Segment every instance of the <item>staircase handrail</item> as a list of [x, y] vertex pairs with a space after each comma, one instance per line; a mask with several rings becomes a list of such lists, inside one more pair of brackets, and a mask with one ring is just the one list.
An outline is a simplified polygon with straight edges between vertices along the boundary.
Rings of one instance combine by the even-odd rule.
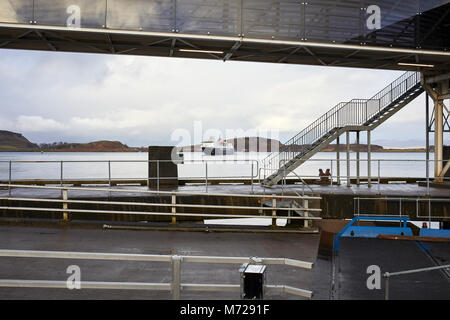
[[[420, 82], [420, 73], [408, 71], [403, 74], [376, 94], [371, 99], [354, 99], [348, 102], [341, 102], [326, 113], [317, 119], [311, 124], [286, 142], [283, 146], [283, 149], [287, 147], [288, 148], [296, 142], [318, 128], [322, 129], [309, 144], [312, 144], [316, 139], [333, 130], [341, 127], [340, 124], [339, 113], [347, 107], [351, 107], [356, 103], [361, 103], [365, 104], [366, 114], [356, 125], [362, 125], [371, 119], [375, 116], [380, 116], [385, 107], [397, 99], [419, 82]], [[378, 111], [370, 114], [368, 112], [367, 101], [379, 101]], [[282, 153], [286, 152], [284, 149], [275, 153], [269, 155], [262, 160], [264, 164]], [[328, 119], [334, 119], [331, 126], [321, 124], [328, 122]], [[381, 101], [388, 101], [382, 105]], [[349, 121], [343, 126], [351, 124]], [[390, 99], [386, 99], [387, 96]], [[302, 145], [306, 145], [304, 142]]]

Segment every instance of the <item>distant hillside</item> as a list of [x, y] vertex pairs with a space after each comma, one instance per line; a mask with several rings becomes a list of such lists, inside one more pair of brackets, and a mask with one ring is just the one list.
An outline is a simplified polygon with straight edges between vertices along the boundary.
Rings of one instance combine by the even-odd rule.
[[270, 139], [259, 137], [246, 137], [242, 138], [227, 139], [226, 142], [233, 144], [235, 151], [242, 152], [275, 152], [279, 151], [280, 147], [283, 144], [279, 141], [274, 139]]
[[147, 151], [146, 148], [138, 148], [130, 147], [118, 141], [98, 141], [87, 143], [62, 143], [41, 144], [39, 145], [31, 142], [22, 135], [21, 134], [3, 130], [0, 130], [0, 152], [37, 152], [41, 151], [50, 152], [128, 152]]
[[23, 136], [21, 134], [8, 131], [0, 130], [0, 151], [3, 152], [27, 151], [37, 151], [38, 145], [31, 142]]
[[45, 145], [41, 145], [41, 150], [49, 152], [135, 152], [140, 151], [140, 148], [136, 148], [130, 147], [118, 141], [94, 141], [96, 142], [84, 143], [64, 143]]

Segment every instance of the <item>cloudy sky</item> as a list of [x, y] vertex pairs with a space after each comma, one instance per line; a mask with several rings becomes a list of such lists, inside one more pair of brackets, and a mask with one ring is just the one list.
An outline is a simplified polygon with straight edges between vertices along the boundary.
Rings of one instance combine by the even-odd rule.
[[[97, 140], [118, 140], [131, 146], [166, 145], [180, 144], [182, 137], [195, 143], [212, 135], [224, 138], [246, 135], [259, 135], [286, 140], [337, 104], [355, 98], [369, 98], [402, 74], [398, 72], [343, 68], [330, 68], [294, 65], [215, 61], [166, 58], [39, 52], [12, 50], [0, 50], [0, 91], [2, 98], [0, 113], [0, 129], [21, 133], [30, 140], [37, 143], [60, 141], [73, 142], [87, 142]], [[424, 145], [425, 110], [423, 94], [393, 118], [373, 132], [373, 142], [388, 146], [417, 146]]]

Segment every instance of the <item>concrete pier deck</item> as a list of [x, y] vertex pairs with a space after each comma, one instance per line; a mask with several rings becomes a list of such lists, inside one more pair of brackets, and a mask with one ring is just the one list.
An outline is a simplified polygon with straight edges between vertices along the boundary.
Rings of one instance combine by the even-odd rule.
[[[305, 195], [317, 194], [367, 196], [373, 196], [414, 197], [418, 196], [422, 197], [426, 196], [435, 197], [450, 198], [450, 189], [423, 186], [416, 184], [397, 183], [385, 184], [374, 184], [369, 188], [366, 184], [346, 186], [347, 185], [308, 185], [309, 187], [304, 187], [300, 184], [290, 185], [285, 186], [277, 185], [270, 188], [264, 188], [257, 184], [253, 185], [236, 184], [230, 183], [231, 184], [210, 185], [206, 188], [205, 184], [190, 184], [174, 189], [169, 190], [165, 189], [161, 191], [173, 191], [191, 193], [208, 193], [249, 194], [253, 193], [258, 194], [293, 194], [297, 193], [302, 194], [304, 190]], [[56, 190], [13, 188], [13, 196], [37, 196], [56, 197], [60, 196], [60, 191]], [[97, 192], [77, 190], [70, 193], [75, 197], [94, 196], [109, 196], [108, 187], [93, 185], [91, 187], [106, 189], [105, 192]], [[112, 189], [148, 190], [147, 186], [127, 185], [113, 186]], [[0, 188], [0, 197], [8, 196], [8, 188]], [[144, 194], [138, 193], [121, 193], [121, 195], [139, 196]]]

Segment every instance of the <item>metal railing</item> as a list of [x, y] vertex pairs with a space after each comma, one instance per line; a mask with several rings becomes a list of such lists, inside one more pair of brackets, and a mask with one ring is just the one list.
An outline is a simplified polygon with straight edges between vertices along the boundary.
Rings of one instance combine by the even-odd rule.
[[270, 155], [262, 161], [262, 167], [270, 169], [278, 169], [282, 166], [281, 162], [285, 162], [305, 154], [315, 148], [314, 144], [328, 135], [330, 136], [337, 132], [337, 130], [346, 126], [363, 126], [379, 119], [392, 107], [395, 102], [421, 82], [421, 74], [417, 72], [406, 72], [401, 76], [370, 99], [355, 99], [349, 102], [344, 102], [340, 103], [285, 143], [280, 151]]
[[[430, 224], [432, 219], [445, 219], [449, 217], [441, 216], [431, 215], [432, 210], [431, 209], [433, 203], [450, 203], [450, 198], [418, 198], [392, 197], [374, 198], [354, 197], [354, 215], [356, 216], [373, 215], [373, 213], [360, 213], [360, 201], [375, 201], [398, 202], [398, 213], [386, 213], [385, 216], [397, 217], [408, 216], [408, 213], [403, 212], [405, 203], [409, 203], [414, 202], [415, 206], [416, 218], [421, 219], [427, 219]], [[424, 203], [427, 204], [428, 211], [428, 215], [420, 215], [420, 203]]]
[[397, 272], [390, 272], [392, 273], [387, 272], [382, 275], [385, 279], [385, 300], [389, 300], [389, 280], [391, 277], [409, 274], [424, 272], [439, 270], [450, 269], [450, 265], [445, 265], [441, 266], [431, 267], [425, 268], [415, 269]]
[[[322, 163], [323, 165], [317, 165], [317, 172], [319, 168], [326, 168], [330, 169], [329, 182], [330, 186], [343, 183], [350, 187], [352, 180], [356, 180], [356, 185], [367, 183], [370, 188], [373, 183], [377, 185], [378, 193], [381, 193], [381, 185], [383, 180], [396, 182], [412, 180], [423, 181], [426, 188], [426, 193], [430, 195], [431, 184], [435, 178], [429, 176], [429, 171], [425, 168], [435, 164], [438, 160], [393, 159], [328, 159], [307, 159], [303, 166], [303, 170], [312, 171], [312, 168], [304, 168], [308, 166], [317, 163]], [[403, 169], [410, 164], [419, 164], [423, 164], [425, 175], [405, 176], [404, 174], [398, 175], [389, 174], [389, 176], [381, 172], [394, 169], [389, 167], [395, 163], [397, 169]], [[309, 182], [308, 189], [311, 189], [311, 179], [319, 180], [319, 175], [303, 174], [298, 170], [289, 172], [287, 170], [283, 171], [283, 177], [286, 181], [293, 180], [299, 180], [303, 183]], [[274, 169], [260, 167], [258, 180], [263, 180], [280, 169]], [[355, 166], [353, 165], [353, 170], [349, 166], [350, 172], [346, 172], [346, 167], [342, 168], [343, 164], [347, 162], [355, 164], [357, 173], [361, 173], [363, 169], [368, 171], [368, 175], [360, 174], [354, 174]], [[450, 177], [440, 177], [439, 179], [443, 181], [450, 181]], [[450, 160], [442, 160], [443, 163], [450, 162]], [[362, 168], [363, 164], [366, 168]]]
[[[8, 176], [7, 180], [10, 185], [14, 181], [20, 181], [24, 179], [16, 179], [13, 175], [13, 170], [14, 164], [19, 164], [23, 165], [30, 164], [55, 164], [60, 168], [53, 168], [57, 171], [58, 177], [50, 180], [58, 181], [60, 186], [64, 185], [67, 182], [71, 182], [79, 180], [87, 181], [99, 182], [103, 181], [110, 186], [121, 182], [133, 181], [143, 179], [149, 186], [152, 179], [156, 181], [157, 190], [160, 189], [161, 180], [177, 179], [178, 178], [187, 181], [204, 181], [206, 191], [208, 191], [208, 183], [216, 179], [226, 180], [241, 179], [249, 179], [251, 182], [251, 190], [253, 193], [253, 181], [258, 177], [259, 163], [257, 160], [247, 159], [223, 159], [217, 160], [191, 159], [185, 160], [185, 159], [180, 160], [87, 160], [0, 160], [0, 164], [8, 164]], [[95, 178], [90, 177], [86, 178], [73, 178], [67, 177], [67, 173], [65, 173], [65, 164], [104, 164], [107, 177]], [[170, 162], [177, 164], [181, 169], [188, 164], [191, 165], [202, 166], [204, 170], [197, 170], [201, 173], [196, 176], [166, 177], [161, 177], [159, 168], [161, 163], [167, 163]], [[137, 178], [114, 177], [113, 164], [147, 164], [146, 175]], [[211, 174], [211, 170], [208, 169], [208, 163], [210, 168], [215, 164], [227, 164], [242, 165], [240, 171], [246, 173], [239, 175], [218, 175]], [[156, 177], [150, 177], [148, 170], [149, 165], [154, 163], [156, 166]]]
[[[139, 254], [102, 253], [80, 252], [40, 251], [18, 250], [0, 250], [0, 257], [36, 258], [57, 259], [105, 260], [116, 261], [129, 261], [162, 262], [171, 263], [172, 269], [172, 281], [169, 283], [147, 283], [125, 282], [104, 282], [82, 281], [80, 284], [82, 289], [109, 289], [132, 290], [153, 290], [170, 291], [174, 300], [180, 299], [181, 291], [240, 291], [240, 284], [203, 284], [181, 283], [181, 271], [182, 263], [200, 263], [241, 264], [246, 263], [272, 265], [282, 265], [309, 270], [313, 268], [313, 263], [293, 259], [283, 258], [230, 257], [208, 256], [157, 255]], [[29, 280], [16, 280], [0, 279], [0, 287], [55, 288], [67, 288], [67, 281]], [[302, 297], [311, 298], [313, 294], [313, 291], [293, 287], [286, 285], [265, 285], [265, 290], [283, 293], [288, 293]]]
[[[63, 217], [63, 221], [70, 221], [69, 213], [84, 213], [105, 214], [128, 215], [163, 216], [171, 217], [172, 224], [177, 223], [177, 217], [218, 218], [267, 218], [272, 219], [273, 226], [277, 219], [287, 219], [287, 216], [281, 216], [277, 215], [277, 211], [285, 211], [289, 212], [293, 208], [277, 207], [277, 199], [287, 199], [296, 200], [300, 202], [311, 200], [320, 200], [322, 197], [305, 196], [272, 195], [273, 207], [251, 206], [219, 205], [193, 204], [177, 203], [177, 197], [189, 195], [192, 196], [205, 196], [205, 193], [162, 191], [98, 188], [74, 187], [60, 187], [16, 185], [0, 184], [0, 187], [31, 189], [56, 190], [62, 190], [62, 199], [46, 199], [42, 197], [36, 198], [32, 198], [0, 197], [0, 201], [15, 201], [28, 202], [57, 203], [62, 204], [62, 208], [0, 206], [0, 210], [15, 210], [37, 212], [55, 212], [62, 213]], [[119, 201], [72, 200], [69, 200], [68, 191], [80, 191], [145, 194], [152, 195], [165, 195], [170, 197], [170, 203], [131, 202]], [[71, 204], [119, 205], [128, 206], [153, 207], [160, 207], [171, 208], [168, 212], [139, 211], [84, 209], [72, 209], [67, 206]], [[221, 213], [203, 213], [177, 212], [177, 208], [218, 209], [231, 210], [229, 209], [256, 211], [257, 212], [270, 211], [270, 215], [239, 214]], [[311, 216], [312, 213], [319, 213], [322, 209], [305, 207], [296, 210], [311, 214], [308, 216], [290, 216], [289, 220], [320, 220], [320, 217]], [[267, 198], [267, 195], [241, 194], [207, 193], [206, 196], [241, 198]]]

